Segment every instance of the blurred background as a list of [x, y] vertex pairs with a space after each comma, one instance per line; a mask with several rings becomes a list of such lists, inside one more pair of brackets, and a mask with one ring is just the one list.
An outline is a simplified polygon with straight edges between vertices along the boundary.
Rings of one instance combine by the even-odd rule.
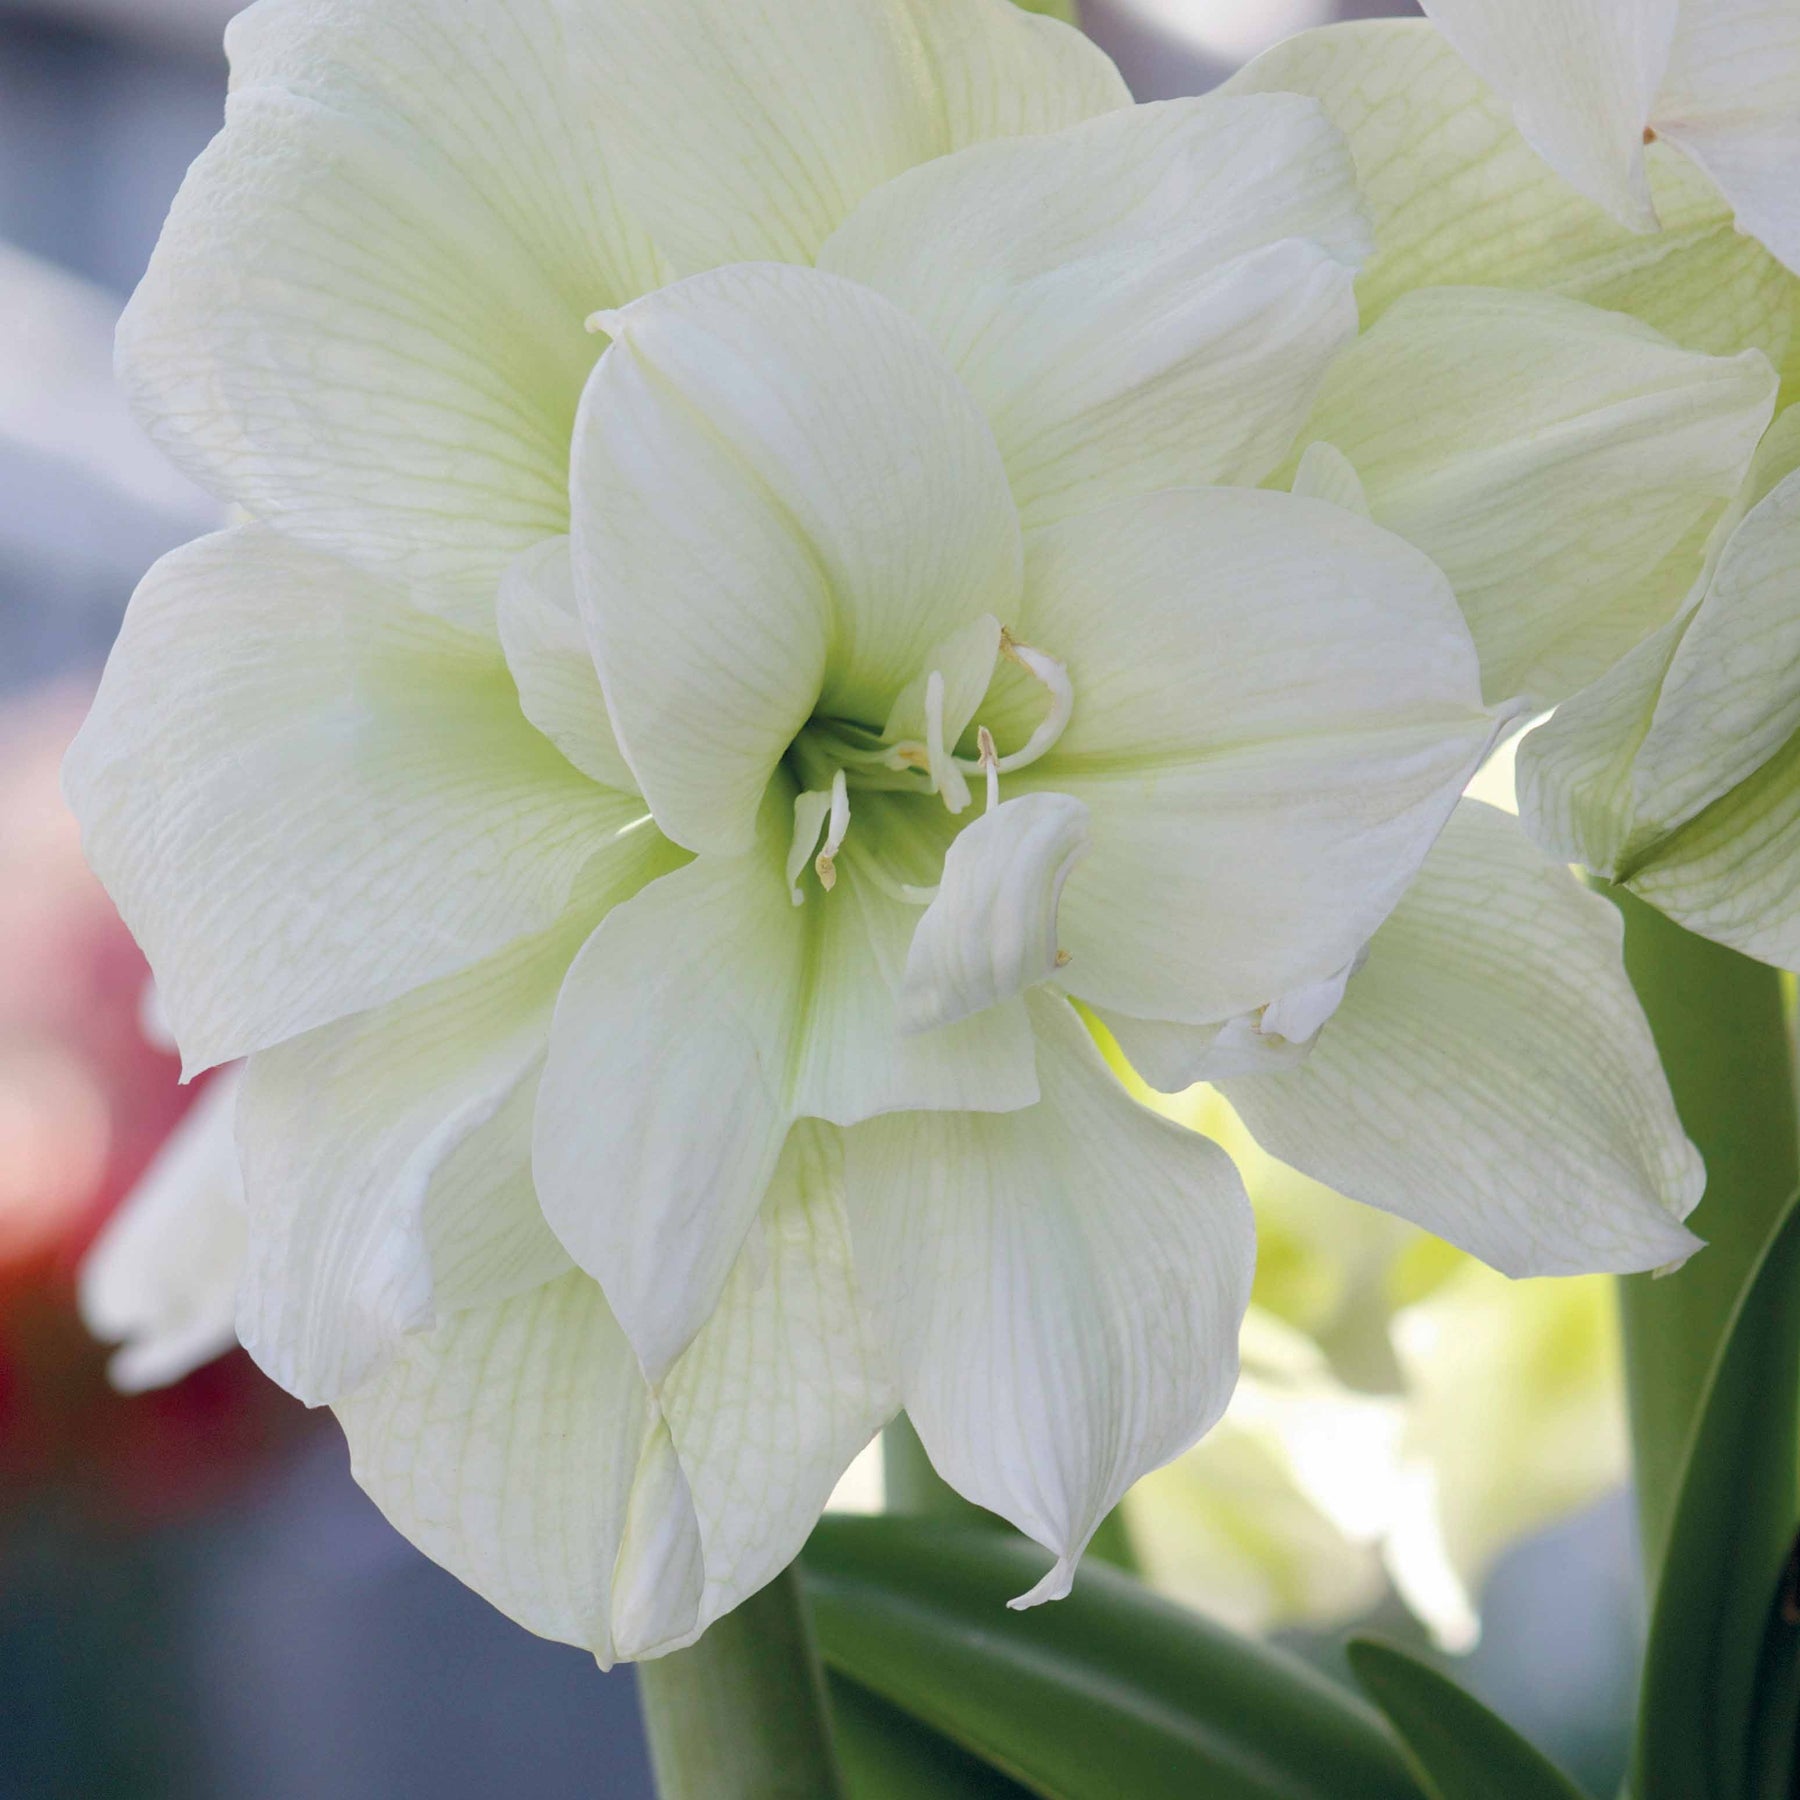
[[[126, 417], [110, 383], [110, 333], [184, 169], [218, 125], [225, 84], [218, 37], [233, 0], [0, 0], [0, 1800], [391, 1800], [520, 1794], [632, 1800], [651, 1793], [629, 1669], [602, 1676], [586, 1656], [519, 1631], [402, 1542], [352, 1484], [336, 1426], [288, 1401], [234, 1351], [159, 1393], [120, 1395], [75, 1312], [76, 1272], [88, 1247], [204, 1091], [184, 1090], [143, 1009], [143, 963], [83, 865], [55, 776], [136, 579], [157, 555], [218, 522], [215, 505], [167, 469]], [[1264, 1248], [1241, 1400], [1215, 1438], [1131, 1497], [1127, 1521], [1149, 1579], [1243, 1628], [1270, 1632], [1330, 1669], [1344, 1626], [1364, 1622], [1461, 1660], [1464, 1677], [1603, 1796], [1617, 1789], [1639, 1631], [1608, 1295], [1600, 1284], [1509, 1284], [1259, 1158], [1212, 1097], [1196, 1093], [1177, 1108], [1222, 1135], [1244, 1162], [1262, 1217]], [[1333, 19], [1414, 10], [1379, 0], [1087, 0], [1086, 21], [1145, 100], [1203, 91], [1279, 36]]]

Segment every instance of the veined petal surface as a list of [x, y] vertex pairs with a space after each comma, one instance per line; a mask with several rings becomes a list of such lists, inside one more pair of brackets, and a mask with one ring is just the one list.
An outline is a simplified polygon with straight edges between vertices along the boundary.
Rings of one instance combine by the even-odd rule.
[[576, 599], [569, 539], [553, 538], [516, 558], [501, 580], [496, 624], [525, 716], [582, 772], [601, 785], [625, 793], [637, 793], [636, 784], [613, 733], [598, 672], [586, 640]]
[[135, 595], [90, 716], [65, 763], [65, 790], [83, 825], [85, 852], [148, 955], [190, 1072], [254, 1051], [465, 968], [559, 918], [587, 861], [644, 813], [643, 802], [590, 783], [526, 722], [496, 646], [416, 611], [399, 589], [255, 525], [195, 542], [158, 563]]
[[1174, 101], [1105, 115], [1050, 137], [985, 144], [919, 168], [874, 192], [822, 247], [819, 264], [881, 290], [918, 320], [942, 348], [992, 420], [1025, 522], [1035, 526], [1128, 494], [1175, 486], [1259, 481], [1286, 451], [1329, 359], [1356, 333], [1353, 275], [1369, 244], [1348, 150], [1316, 104], [1286, 96]]
[[734, 262], [773, 260], [810, 263], [823, 241], [865, 194], [914, 165], [990, 137], [1052, 130], [1130, 101], [1122, 80], [1105, 55], [1073, 29], [994, 0], [745, 0], [563, 0], [564, 10], [582, 23], [582, 40], [610, 104], [596, 116], [621, 182], [680, 274]]
[[1699, 1244], [1679, 1222], [1697, 1204], [1705, 1179], [1699, 1157], [1682, 1133], [1646, 1022], [1623, 969], [1619, 914], [1531, 844], [1513, 819], [1478, 802], [1464, 802], [1370, 951], [1309, 1057], [1295, 1069], [1220, 1084], [1254, 1136], [1272, 1154], [1350, 1196], [1400, 1214], [1513, 1276], [1645, 1270], [1683, 1259]]
[[1700, 572], [1707, 536], [1739, 486], [1774, 406], [1776, 379], [1760, 352], [1719, 359], [1681, 350], [1640, 322], [1556, 297], [1485, 289], [1431, 289], [1402, 298], [1334, 364], [1301, 441], [1326, 440], [1346, 457], [1360, 479], [1374, 519], [1425, 550], [1450, 578], [1481, 652], [1484, 688], [1491, 699], [1559, 700], [1592, 679], [1673, 613]]
[[1424, 0], [1424, 10], [1468, 62], [1511, 103], [1523, 136], [1574, 186], [1641, 231], [1655, 229], [1656, 218], [1643, 165], [1644, 131], [1667, 69], [1683, 0]]
[[1228, 1157], [1213, 1144], [1138, 1107], [1114, 1080], [1067, 1002], [1040, 992], [1027, 999], [1038, 1035], [1042, 1104], [1005, 1115], [897, 1113], [845, 1134], [848, 1203], [857, 1261], [910, 1418], [939, 1472], [969, 1498], [1007, 1518], [1058, 1555], [1056, 1568], [1020, 1605], [1061, 1596], [1090, 1534], [1133, 1481], [1194, 1442], [1222, 1414], [1237, 1375], [1237, 1330], [1248, 1302], [1254, 1231], [1247, 1199]]
[[473, 9], [449, 0], [269, 0], [242, 13], [227, 34], [234, 76], [225, 129], [191, 169], [120, 331], [120, 370], [140, 419], [187, 473], [264, 521], [407, 585], [414, 600], [471, 626], [490, 627], [496, 578], [511, 555], [567, 527], [567, 445], [576, 403], [598, 347], [582, 330], [586, 314], [655, 286], [663, 267], [644, 232], [619, 204], [595, 132], [598, 109], [572, 73], [582, 22], [545, 0], [507, 0]]
[[426, 1329], [445, 1311], [500, 1301], [562, 1273], [570, 1261], [541, 1215], [530, 1178], [532, 1105], [556, 997], [571, 961], [599, 919], [681, 858], [653, 829], [624, 836], [587, 870], [567, 918], [474, 969], [252, 1057], [237, 1115], [250, 1234], [238, 1328], [244, 1342], [270, 1377], [309, 1403], [335, 1400], [365, 1380], [406, 1334]]
[[1037, 1099], [1031, 1037], [1018, 1002], [942, 1030], [901, 1038], [897, 1013], [906, 946], [919, 912], [859, 878], [852, 858], [832, 895], [795, 908], [784, 871], [786, 809], [778, 792], [766, 805], [763, 841], [743, 858], [701, 858], [610, 913], [577, 958], [559, 999], [536, 1125], [535, 1172], [546, 1216], [578, 1264], [598, 1278], [652, 1379], [659, 1380], [709, 1316], [768, 1190], [792, 1122], [809, 1115], [847, 1123], [898, 1107], [1021, 1108]]
[[664, 831], [690, 848], [736, 854], [749, 845], [762, 794], [780, 758], [816, 708], [876, 730], [932, 650], [959, 627], [1016, 612], [1022, 557], [1018, 520], [992, 433], [974, 401], [920, 329], [881, 295], [836, 276], [771, 264], [725, 268], [658, 293], [608, 322], [616, 336], [584, 399], [574, 454], [574, 557], [578, 595], [622, 746]]
[[1400, 897], [1498, 725], [1482, 706], [1473, 644], [1444, 577], [1418, 550], [1337, 506], [1275, 492], [1209, 488], [1132, 499], [1034, 536], [1021, 637], [1053, 648], [1066, 664], [1076, 700], [1070, 725], [1049, 755], [1008, 780], [1017, 788], [1068, 794], [1088, 806], [1091, 846], [1063, 886], [1058, 939], [1071, 958], [1059, 981], [1084, 1002], [1138, 1016], [1206, 1025], [1252, 1009], [1348, 964]]
[[1316, 97], [1346, 138], [1375, 227], [1377, 249], [1356, 288], [1365, 327], [1399, 297], [1421, 286], [1478, 285], [1541, 290], [1632, 313], [1688, 349], [1726, 355], [1754, 345], [1792, 378], [1800, 369], [1800, 282], [1759, 244], [1735, 230], [1729, 205], [1693, 162], [1667, 142], [1649, 145], [1645, 160], [1662, 229], [1652, 237], [1630, 230], [1556, 174], [1518, 134], [1508, 104], [1461, 60], [1439, 31], [1424, 20], [1383, 20], [1344, 24], [1298, 34], [1273, 47], [1227, 83], [1227, 93], [1292, 92]]

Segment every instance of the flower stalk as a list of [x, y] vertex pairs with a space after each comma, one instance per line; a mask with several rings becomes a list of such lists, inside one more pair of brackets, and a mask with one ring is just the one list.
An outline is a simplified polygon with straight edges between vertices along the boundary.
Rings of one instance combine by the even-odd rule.
[[[1704, 1156], [1709, 1174], [1704, 1200], [1689, 1222], [1709, 1247], [1673, 1276], [1624, 1276], [1620, 1290], [1639, 1519], [1645, 1566], [1654, 1588], [1695, 1411], [1733, 1305], [1779, 1211], [1800, 1180], [1793, 1057], [1778, 971], [1688, 932], [1627, 892], [1608, 890], [1626, 918], [1626, 964], [1647, 1012], [1684, 1126]], [[1790, 1314], [1783, 1364], [1800, 1365], [1800, 1314]]]
[[798, 1574], [791, 1567], [716, 1624], [694, 1646], [642, 1664], [637, 1671], [640, 1698], [660, 1800], [842, 1800], [844, 1791], [833, 1746], [827, 1691]]

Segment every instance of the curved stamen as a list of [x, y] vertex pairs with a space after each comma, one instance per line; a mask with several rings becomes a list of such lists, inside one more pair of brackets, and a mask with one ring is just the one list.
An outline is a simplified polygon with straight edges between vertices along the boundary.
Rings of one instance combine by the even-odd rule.
[[988, 728], [984, 725], [978, 728], [979, 765], [986, 771], [986, 809], [991, 812], [999, 803], [999, 760], [993, 738]]
[[842, 847], [850, 825], [847, 776], [841, 767], [834, 774], [830, 795], [829, 822], [825, 842], [813, 864], [823, 888], [829, 893], [836, 885], [835, 857]]
[[[995, 767], [998, 774], [1012, 773], [1033, 763], [1049, 752], [1066, 730], [1074, 709], [1073, 689], [1065, 665], [1050, 655], [1018, 641], [1003, 629], [1000, 644], [1001, 654], [1023, 669], [1046, 689], [1051, 699], [1048, 712], [1022, 748], [998, 760]], [[983, 763], [958, 759], [959, 766], [970, 770], [983, 768]]]

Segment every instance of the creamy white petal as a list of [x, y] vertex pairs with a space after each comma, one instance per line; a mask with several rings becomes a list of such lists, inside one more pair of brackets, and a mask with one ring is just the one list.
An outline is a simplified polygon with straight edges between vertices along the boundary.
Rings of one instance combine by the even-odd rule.
[[254, 526], [190, 544], [157, 564], [134, 598], [92, 711], [65, 764], [65, 790], [83, 826], [85, 851], [149, 957], [190, 1072], [259, 1049], [455, 972], [552, 923], [566, 908], [582, 865], [644, 811], [641, 802], [594, 786], [526, 723], [496, 647], [417, 612], [394, 587]]
[[1734, 207], [1739, 228], [1764, 243], [1790, 269], [1800, 273], [1800, 11], [1787, 0], [1690, 0], [1683, 6], [1652, 120], [1655, 130], [1688, 154], [1706, 171]]
[[1327, 501], [1366, 519], [1371, 516], [1371, 510], [1366, 490], [1351, 463], [1336, 446], [1316, 438], [1301, 455], [1291, 486], [1293, 494]]
[[1511, 103], [1522, 134], [1566, 180], [1630, 225], [1649, 231], [1657, 222], [1643, 165], [1644, 131], [1668, 64], [1682, 0], [1423, 0], [1424, 10], [1475, 69]]
[[246, 1243], [242, 1188], [233, 1125], [239, 1085], [235, 1072], [225, 1072], [210, 1083], [172, 1133], [131, 1192], [122, 1201], [84, 1257], [79, 1274], [79, 1301], [82, 1320], [96, 1337], [120, 1346], [108, 1364], [109, 1379], [122, 1391], [134, 1393], [169, 1385], [236, 1346], [237, 1288]]
[[1354, 270], [1369, 245], [1348, 151], [1315, 103], [1287, 96], [1175, 101], [1104, 116], [1047, 139], [983, 145], [913, 171], [873, 193], [820, 251], [820, 264], [881, 290], [916, 317], [943, 349], [992, 419], [1024, 519], [1032, 526], [1125, 495], [1172, 486], [1260, 480], [1286, 451], [1330, 358], [1355, 335]]
[[588, 648], [576, 602], [569, 539], [554, 538], [520, 556], [507, 568], [499, 590], [497, 620], [500, 638], [527, 718], [581, 771], [603, 786], [627, 793], [637, 792], [634, 778], [617, 746], [592, 653]]
[[681, 273], [733, 262], [773, 259], [804, 263], [865, 194], [918, 163], [992, 136], [1049, 131], [1130, 101], [1122, 81], [1104, 54], [1065, 25], [1021, 14], [1005, 0], [867, 0], [850, 7], [831, 0], [565, 0], [594, 56], [590, 75], [609, 102], [596, 115], [626, 189]]
[[1519, 136], [1507, 104], [1460, 60], [1440, 33], [1424, 19], [1355, 22], [1298, 34], [1277, 45], [1232, 79], [1230, 92], [1290, 91], [1315, 96], [1346, 136], [1376, 229], [1377, 251], [1356, 289], [1366, 327], [1400, 296], [1424, 285], [1483, 285], [1548, 291], [1634, 314], [1689, 349], [1727, 355], [1753, 345], [1792, 370], [1800, 343], [1800, 286], [1758, 243], [1735, 230], [1728, 204], [1694, 162], [1667, 142], [1650, 144], [1645, 155], [1662, 231], [1650, 238], [1629, 229], [1567, 184]]
[[1022, 636], [1065, 660], [1076, 699], [1070, 726], [1047, 758], [1007, 780], [1016, 786], [1067, 793], [1087, 803], [1093, 845], [1064, 886], [1059, 941], [1072, 958], [1062, 983], [1086, 1002], [1136, 1016], [1206, 1024], [1251, 1011], [1350, 962], [1401, 894], [1491, 739], [1497, 722], [1481, 708], [1473, 644], [1443, 575], [1410, 545], [1333, 505], [1274, 492], [1220, 489], [1166, 494], [1123, 503], [1035, 537]]
[[917, 326], [881, 296], [833, 275], [759, 264], [699, 276], [641, 302], [609, 322], [617, 336], [584, 398], [574, 457], [574, 546], [577, 589], [617, 733], [660, 823], [689, 847], [731, 853], [746, 848], [769, 775], [815, 707], [878, 731], [902, 688], [947, 635], [987, 614], [1003, 618], [1015, 611], [1022, 563], [1017, 519], [991, 432], [973, 400]]
[[909, 1033], [965, 1019], [1054, 976], [1059, 966], [1057, 915], [1063, 884], [1089, 843], [1087, 806], [1061, 793], [1034, 793], [1001, 803], [965, 828], [948, 848], [939, 891], [919, 922], [908, 953], [900, 1021]]
[[1222, 1150], [1136, 1106], [1116, 1083], [1066, 1001], [1042, 993], [1031, 998], [1045, 1099], [1037, 1107], [1005, 1115], [897, 1114], [846, 1133], [847, 1196], [857, 1260], [909, 1414], [939, 1472], [969, 1498], [1007, 1518], [1057, 1554], [1057, 1567], [1020, 1605], [1065, 1594], [1087, 1538], [1133, 1480], [1193, 1443], [1222, 1414], [1237, 1374], [1237, 1329], [1248, 1301], [1254, 1227], [1240, 1181]]
[[586, 1646], [606, 1665], [615, 1658], [612, 1623], [614, 1570], [651, 1413], [637, 1361], [593, 1281], [573, 1273], [495, 1307], [458, 1313], [432, 1333], [407, 1339], [385, 1371], [335, 1407], [350, 1443], [353, 1474], [404, 1536], [515, 1620], [537, 1633]]
[[1623, 969], [1618, 912], [1531, 845], [1511, 816], [1470, 801], [1460, 808], [1416, 882], [1381, 932], [1310, 1057], [1296, 1070], [1223, 1083], [1227, 1096], [1265, 1150], [1344, 1193], [1406, 1217], [1513, 1276], [1644, 1270], [1683, 1259], [1699, 1244], [1679, 1223], [1700, 1199], [1705, 1170], [1680, 1128], [1649, 1030]]
[[709, 1316], [767, 1190], [791, 1121], [810, 1114], [846, 1123], [897, 1107], [1020, 1107], [1037, 1098], [1029, 1030], [1017, 1008], [908, 1040], [898, 1035], [896, 1011], [907, 937], [918, 912], [858, 879], [852, 860], [835, 890], [794, 907], [783, 870], [786, 806], [770, 800], [762, 845], [746, 858], [702, 858], [612, 912], [578, 956], [560, 997], [536, 1123], [535, 1172], [545, 1214], [575, 1260], [599, 1280], [652, 1378], [659, 1379]]
[[1402, 298], [1333, 366], [1304, 439], [1325, 438], [1347, 457], [1363, 483], [1374, 519], [1425, 549], [1450, 577], [1481, 651], [1485, 691], [1497, 701], [1520, 693], [1553, 702], [1586, 683], [1671, 615], [1699, 573], [1707, 535], [1738, 487], [1773, 408], [1777, 380], [1760, 352], [1716, 359], [1682, 351], [1639, 322], [1552, 296], [1444, 288]]
[[710, 1320], [662, 1385], [661, 1402], [696, 1515], [705, 1570], [699, 1622], [706, 1624], [764, 1585], [796, 1556], [845, 1468], [897, 1408], [897, 1397], [873, 1340], [853, 1263], [843, 1196], [843, 1154], [838, 1132], [805, 1122], [791, 1132], [771, 1188]]
[[[426, 1329], [450, 1306], [492, 1303], [548, 1280], [568, 1267], [568, 1259], [542, 1218], [530, 1180], [531, 1105], [556, 996], [570, 962], [599, 917], [671, 866], [671, 848], [647, 830], [630, 834], [588, 872], [568, 918], [470, 971], [252, 1057], [237, 1118], [251, 1234], [238, 1321], [242, 1339], [271, 1378], [309, 1403], [334, 1400], [363, 1381], [405, 1334]], [[451, 1278], [448, 1298], [439, 1292], [437, 1253]]]
[[509, 556], [565, 528], [567, 445], [576, 402], [597, 347], [582, 331], [585, 314], [655, 286], [660, 268], [647, 238], [619, 207], [595, 135], [596, 108], [573, 76], [574, 27], [546, 0], [513, 0], [473, 12], [451, 0], [281, 0], [245, 11], [228, 34], [235, 72], [225, 129], [190, 171], [120, 333], [120, 367], [138, 415], [187, 472], [263, 520], [410, 586], [413, 599], [471, 625], [491, 625], [495, 581]]

